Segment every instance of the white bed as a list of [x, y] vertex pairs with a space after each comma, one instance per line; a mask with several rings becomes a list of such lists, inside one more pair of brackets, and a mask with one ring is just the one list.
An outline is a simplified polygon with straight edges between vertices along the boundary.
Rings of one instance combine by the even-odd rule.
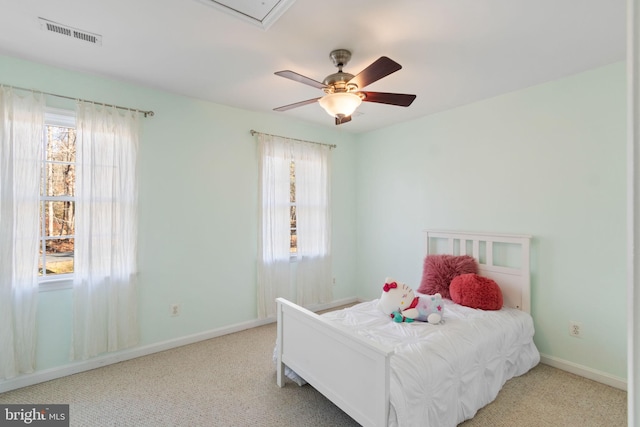
[[474, 416], [478, 409], [491, 402], [508, 379], [525, 373], [539, 362], [539, 354], [533, 342], [533, 322], [530, 315], [530, 285], [529, 252], [530, 236], [437, 231], [427, 230], [424, 234], [426, 254], [472, 255], [479, 263], [479, 274], [496, 280], [502, 289], [505, 307], [498, 311], [483, 311], [461, 306], [447, 300], [442, 324], [410, 323], [395, 323], [377, 309], [375, 301], [362, 303], [348, 309], [328, 313], [320, 316], [283, 299], [278, 299], [277, 384], [283, 387], [285, 366], [291, 369], [363, 426], [453, 426]]

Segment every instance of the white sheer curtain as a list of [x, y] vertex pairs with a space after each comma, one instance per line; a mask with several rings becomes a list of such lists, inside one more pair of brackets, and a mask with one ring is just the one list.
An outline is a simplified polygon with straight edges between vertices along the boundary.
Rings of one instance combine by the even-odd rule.
[[1, 87], [0, 92], [0, 379], [10, 378], [22, 373], [31, 373], [35, 366], [36, 326], [36, 313], [38, 289], [39, 196], [40, 186], [40, 171], [42, 159], [42, 143], [44, 132], [44, 98], [39, 94], [30, 93], [21, 98], [12, 89]]
[[[270, 135], [258, 134], [260, 162], [259, 167], [260, 186], [259, 193], [258, 278], [258, 314], [260, 318], [275, 316], [275, 297], [284, 297], [303, 305], [332, 301], [331, 260], [330, 182], [331, 170], [331, 149], [325, 145], [295, 141]], [[297, 229], [297, 246], [295, 274], [292, 273], [290, 245], [290, 166], [292, 160], [295, 164], [295, 174]]]
[[292, 143], [284, 139], [258, 133], [259, 165], [259, 216], [257, 281], [258, 289], [258, 318], [263, 318], [275, 315], [275, 297], [291, 298], [290, 263], [290, 164], [292, 160]]
[[331, 152], [329, 146], [318, 144], [303, 143], [296, 146], [295, 162], [296, 182], [297, 238], [296, 303], [305, 306], [312, 304], [331, 302], [332, 298], [331, 241], [331, 179]]
[[138, 114], [131, 112], [124, 113], [114, 108], [103, 107], [79, 101], [77, 118], [76, 187], [76, 225], [74, 275], [73, 337], [71, 354], [73, 359], [85, 359], [106, 352], [115, 351], [135, 345], [138, 341], [137, 304], [137, 159], [139, 132]]

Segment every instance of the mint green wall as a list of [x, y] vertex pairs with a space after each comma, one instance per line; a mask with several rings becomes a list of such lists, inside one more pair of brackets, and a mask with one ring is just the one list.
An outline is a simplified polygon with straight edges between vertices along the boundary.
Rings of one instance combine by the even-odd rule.
[[[418, 286], [422, 270], [422, 250], [421, 230], [428, 228], [532, 234], [532, 311], [536, 328], [536, 343], [542, 353], [625, 379], [626, 375], [626, 100], [625, 64], [619, 63], [358, 136], [358, 277], [361, 295], [366, 298], [378, 297], [382, 279], [389, 275]], [[569, 320], [583, 322], [584, 339], [568, 337]]]
[[[333, 184], [334, 294], [337, 300], [357, 295], [366, 298], [377, 298], [383, 278], [392, 275], [413, 284], [420, 282], [422, 249], [421, 230], [428, 228], [459, 229], [532, 234], [533, 304], [537, 344], [544, 354], [624, 378], [626, 365], [625, 136], [625, 64], [616, 64], [355, 137], [333, 129], [290, 120], [286, 115], [256, 113], [213, 104], [139, 86], [0, 56], [0, 82], [115, 104], [154, 110], [156, 117], [144, 119], [140, 155], [140, 314], [142, 346], [256, 319], [255, 276], [257, 213], [257, 151], [249, 129], [339, 145], [334, 152]], [[71, 290], [40, 292], [38, 319], [38, 371], [69, 363]], [[568, 320], [583, 322], [584, 339], [568, 337]], [[182, 315], [172, 318], [167, 314], [171, 303], [182, 303]], [[52, 106], [69, 106], [73, 103], [51, 98]]]
[[[333, 152], [333, 187], [334, 293], [336, 300], [357, 296], [355, 266], [352, 260], [355, 249], [355, 138], [337, 129], [293, 121], [281, 114], [263, 114], [231, 108], [95, 76], [53, 68], [0, 55], [0, 83], [31, 88], [64, 95], [154, 111], [155, 117], [143, 119], [143, 132], [140, 148], [140, 192], [139, 261], [140, 273], [139, 316], [141, 327], [141, 345], [148, 345], [253, 320], [256, 316], [257, 152], [255, 138], [248, 133], [252, 130], [339, 145]], [[59, 290], [39, 293], [37, 370], [57, 367], [68, 363], [71, 320], [71, 290]], [[59, 107], [72, 107], [74, 102], [51, 98], [47, 103]], [[182, 315], [169, 317], [169, 306], [174, 303], [182, 304]]]

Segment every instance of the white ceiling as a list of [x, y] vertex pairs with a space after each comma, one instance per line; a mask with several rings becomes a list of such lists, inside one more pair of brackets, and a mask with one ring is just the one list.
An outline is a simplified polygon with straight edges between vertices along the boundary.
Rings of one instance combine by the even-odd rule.
[[[626, 0], [296, 0], [267, 30], [225, 13], [198, 0], [0, 0], [0, 53], [75, 70], [82, 71], [249, 110], [262, 111], [334, 127], [334, 121], [316, 103], [284, 112], [272, 112], [273, 108], [323, 95], [319, 89], [273, 75], [275, 71], [290, 69], [318, 81], [337, 70], [329, 58], [330, 51], [341, 47], [352, 51], [352, 58], [343, 71], [356, 74], [382, 55], [387, 56], [401, 64], [403, 69], [368, 86], [366, 90], [417, 94], [417, 100], [408, 108], [363, 102], [351, 122], [339, 126], [342, 131], [361, 132], [375, 129], [555, 79], [625, 59], [626, 44]], [[95, 45], [40, 30], [39, 17], [102, 36], [102, 45]]]

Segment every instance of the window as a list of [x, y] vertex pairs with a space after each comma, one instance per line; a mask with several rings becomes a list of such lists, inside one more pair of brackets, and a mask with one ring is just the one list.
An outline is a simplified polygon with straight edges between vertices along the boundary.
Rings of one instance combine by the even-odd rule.
[[40, 199], [40, 243], [38, 271], [40, 280], [70, 278], [74, 270], [75, 205], [75, 169], [76, 141], [75, 118], [71, 112], [55, 111], [45, 113], [45, 128], [43, 138], [43, 154], [41, 170]]
[[[327, 145], [288, 139], [272, 135], [258, 133], [259, 167], [259, 204], [257, 283], [258, 313], [259, 319], [275, 315], [275, 298], [282, 297], [294, 300], [300, 305], [307, 305], [325, 303], [332, 300], [331, 227], [330, 179], [331, 165], [331, 148]], [[294, 268], [291, 260], [296, 260]]]
[[297, 228], [296, 205], [296, 197], [295, 190], [296, 192], [295, 179], [295, 162], [292, 160], [290, 163], [290, 231], [289, 235], [290, 247], [290, 252], [293, 257], [297, 252]]

